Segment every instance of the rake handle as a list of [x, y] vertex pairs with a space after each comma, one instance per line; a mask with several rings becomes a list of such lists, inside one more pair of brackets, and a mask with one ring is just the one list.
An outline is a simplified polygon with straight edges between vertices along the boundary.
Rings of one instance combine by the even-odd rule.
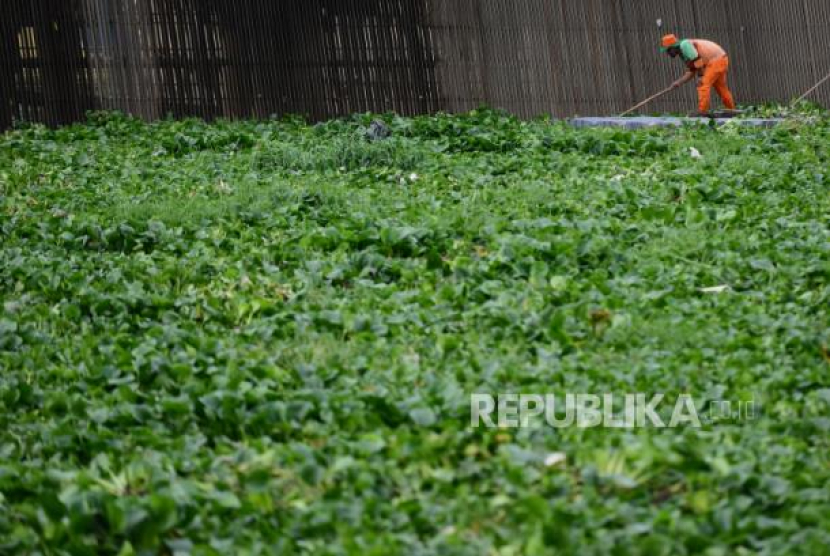
[[829, 74], [821, 80], [800, 97], [793, 102], [793, 104], [797, 103], [804, 99], [817, 89], [825, 82], [830, 78], [830, 74]]
[[620, 117], [624, 116], [642, 107], [656, 99], [672, 91], [673, 87], [668, 88], [659, 92], [643, 101], [626, 111], [620, 114]]

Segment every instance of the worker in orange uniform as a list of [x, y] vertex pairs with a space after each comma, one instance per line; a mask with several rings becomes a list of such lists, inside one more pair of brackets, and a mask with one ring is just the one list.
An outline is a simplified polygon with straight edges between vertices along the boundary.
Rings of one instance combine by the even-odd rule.
[[700, 80], [698, 84], [699, 105], [698, 110], [701, 115], [709, 112], [711, 90], [713, 86], [727, 109], [735, 109], [736, 105], [727, 84], [727, 74], [729, 66], [729, 61], [726, 51], [720, 46], [712, 41], [697, 39], [691, 39], [679, 40], [674, 34], [663, 36], [662, 43], [662, 50], [673, 58], [681, 56], [687, 67], [687, 72], [678, 80], [672, 84], [672, 88], [678, 88], [700, 75]]

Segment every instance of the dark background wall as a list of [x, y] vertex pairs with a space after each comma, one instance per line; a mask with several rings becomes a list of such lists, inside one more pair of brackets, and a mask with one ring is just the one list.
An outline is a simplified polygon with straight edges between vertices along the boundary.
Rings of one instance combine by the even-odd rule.
[[[429, 25], [437, 46], [435, 57], [441, 99], [449, 110], [463, 110], [483, 101], [526, 117], [548, 112], [558, 116], [612, 114], [623, 110], [667, 86], [684, 71], [681, 65], [658, 52], [661, 35], [671, 32], [683, 37], [709, 38], [725, 46], [733, 63], [730, 80], [740, 103], [785, 102], [799, 96], [830, 71], [830, 0], [433, 0]], [[690, 111], [696, 107], [694, 86], [656, 101], [649, 111]], [[830, 85], [818, 91], [812, 98], [830, 107]]]
[[[0, 128], [22, 118], [55, 125], [79, 120], [88, 109], [118, 109], [150, 119], [166, 116], [260, 117], [297, 112], [318, 119], [355, 112], [389, 110], [404, 114], [467, 110], [486, 103], [522, 116], [612, 114], [663, 88], [683, 71], [680, 63], [663, 58], [656, 46], [665, 32], [715, 39], [728, 49], [732, 62], [731, 80], [739, 102], [785, 102], [803, 92], [830, 71], [830, 3], [826, 0], [469, 0], [4, 0], [0, 29]], [[655, 111], [689, 110], [694, 107], [694, 89], [690, 87], [652, 105]], [[817, 91], [812, 99], [830, 106], [830, 86]]]

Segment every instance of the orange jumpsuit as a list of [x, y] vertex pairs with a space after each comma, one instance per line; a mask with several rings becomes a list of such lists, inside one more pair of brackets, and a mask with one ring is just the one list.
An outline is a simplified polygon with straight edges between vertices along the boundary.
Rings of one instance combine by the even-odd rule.
[[729, 66], [729, 60], [726, 52], [722, 47], [711, 41], [699, 39], [691, 39], [681, 42], [681, 51], [689, 69], [699, 75], [702, 71], [702, 77], [699, 82], [698, 88], [699, 104], [699, 112], [704, 113], [709, 111], [711, 100], [711, 91], [713, 87], [727, 108], [732, 110], [736, 107], [733, 97], [727, 85], [727, 74]]

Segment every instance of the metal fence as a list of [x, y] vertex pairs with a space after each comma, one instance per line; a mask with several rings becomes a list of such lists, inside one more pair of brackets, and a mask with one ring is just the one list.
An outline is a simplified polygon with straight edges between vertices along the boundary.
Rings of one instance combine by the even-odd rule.
[[[739, 102], [787, 101], [807, 89], [830, 70], [830, 0], [131, 0], [4, 0], [0, 36], [0, 129], [19, 119], [58, 124], [79, 120], [89, 109], [119, 109], [151, 120], [168, 115], [243, 118], [300, 112], [315, 120], [364, 110], [408, 114], [466, 110], [486, 103], [525, 117], [540, 115], [599, 115], [617, 112], [667, 85], [683, 71], [681, 64], [660, 55], [659, 38], [667, 32], [716, 40], [729, 51], [732, 64], [731, 83]], [[655, 111], [691, 110], [695, 105], [692, 86], [652, 105]], [[812, 99], [830, 106], [830, 86], [816, 92]]]

